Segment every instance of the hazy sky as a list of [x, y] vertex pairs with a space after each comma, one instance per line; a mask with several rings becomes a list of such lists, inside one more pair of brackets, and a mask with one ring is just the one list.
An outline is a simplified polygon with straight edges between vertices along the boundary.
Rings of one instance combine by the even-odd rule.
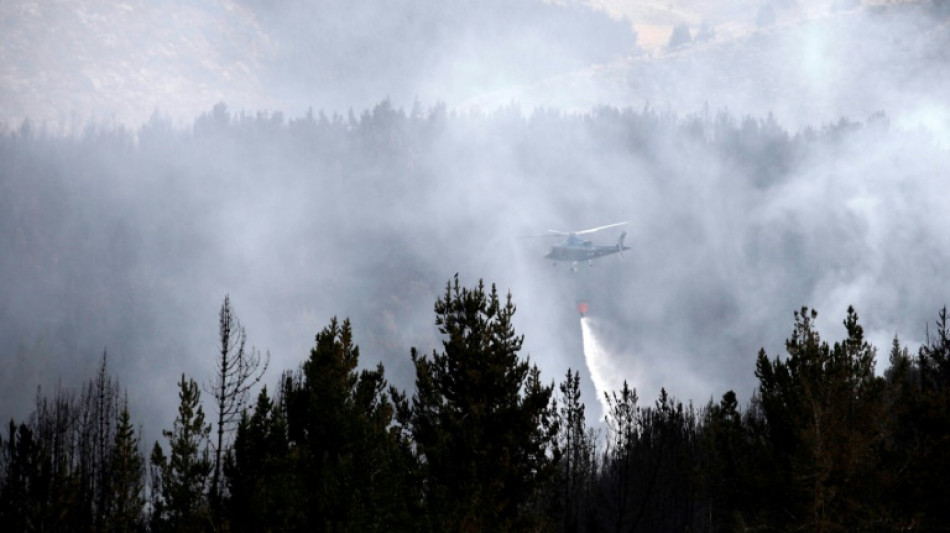
[[[271, 378], [303, 360], [316, 332], [333, 316], [350, 316], [367, 365], [383, 359], [393, 377], [408, 387], [410, 346], [427, 352], [438, 346], [431, 305], [455, 271], [467, 285], [481, 278], [513, 293], [527, 352], [551, 381], [584, 364], [575, 300], [590, 299], [591, 327], [609, 360], [615, 387], [628, 378], [649, 404], [663, 385], [676, 397], [703, 403], [733, 387], [745, 402], [754, 387], [753, 364], [759, 347], [779, 356], [795, 310], [806, 304], [819, 310], [818, 328], [829, 341], [842, 337], [846, 306], [855, 305], [882, 363], [895, 333], [915, 349], [949, 295], [940, 278], [949, 254], [945, 187], [950, 143], [949, 31], [945, 12], [935, 8], [881, 9], [856, 2], [593, 2], [636, 30], [635, 44], [620, 34], [602, 42], [551, 41], [549, 27], [449, 35], [441, 28], [467, 27], [422, 16], [418, 8], [382, 14], [332, 1], [320, 16], [334, 31], [289, 55], [299, 30], [247, 1], [30, 2], [11, 0], [0, 4], [0, 121], [13, 130], [26, 118], [54, 133], [81, 133], [89, 121], [136, 130], [144, 123], [189, 132], [196, 117], [225, 101], [231, 118], [281, 111], [280, 122], [300, 118], [307, 109], [361, 113], [388, 97], [398, 109], [441, 104], [462, 116], [435, 151], [418, 159], [432, 180], [424, 195], [381, 198], [368, 186], [364, 202], [339, 206], [292, 181], [303, 169], [282, 168], [280, 157], [263, 149], [258, 168], [236, 168], [246, 156], [221, 145], [209, 150], [208, 161], [176, 161], [183, 175], [207, 176], [198, 184], [150, 174], [149, 183], [86, 175], [75, 177], [75, 191], [96, 190], [124, 211], [108, 216], [134, 218], [142, 251], [127, 283], [147, 299], [135, 308], [153, 320], [131, 352], [119, 378], [170, 413], [178, 371], [199, 376], [206, 365], [199, 355], [214, 350], [217, 309], [228, 292], [254, 346], [274, 353]], [[846, 119], [866, 125], [863, 133], [803, 154], [782, 181], [760, 188], [719, 152], [658, 143], [649, 157], [633, 156], [590, 135], [546, 131], [539, 105], [582, 119], [605, 105], [653, 110], [675, 122], [700, 117], [712, 124], [720, 111], [795, 135]], [[520, 234], [587, 228], [628, 219], [626, 259], [607, 258], [574, 274], [543, 261], [546, 245], [518, 240]], [[546, 167], [531, 166], [514, 147], [531, 147], [519, 125], [507, 133], [478, 125], [479, 113], [496, 114], [504, 105], [516, 125], [530, 119], [538, 139], [571, 139]], [[713, 30], [709, 38], [672, 49], [666, 46], [673, 26], [686, 23], [695, 37], [704, 23]], [[307, 57], [318, 58], [335, 77], [312, 72], [295, 79], [287, 65]], [[378, 254], [395, 234], [405, 245], [392, 255]], [[425, 282], [387, 266], [415, 264]], [[503, 58], [511, 48], [534, 62], [512, 65]], [[100, 348], [80, 356], [91, 377]], [[762, 6], [772, 6], [775, 19], [762, 23]], [[610, 230], [595, 238], [612, 243], [620, 231]], [[260, 175], [273, 180], [263, 191], [253, 185]], [[537, 187], [543, 170], [551, 174], [549, 187]], [[91, 346], [111, 346], [113, 339], [89, 339]], [[417, 58], [401, 70], [386, 63]], [[313, 3], [291, 2], [309, 16]], [[176, 232], [183, 216], [195, 230]], [[606, 58], [595, 65], [577, 62], [594, 56]]]

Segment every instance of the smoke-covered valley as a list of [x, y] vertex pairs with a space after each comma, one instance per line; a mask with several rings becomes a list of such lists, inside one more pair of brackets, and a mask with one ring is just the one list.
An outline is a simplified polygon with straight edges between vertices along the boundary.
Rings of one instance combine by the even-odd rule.
[[[413, 387], [409, 348], [439, 349], [432, 306], [456, 271], [468, 286], [482, 279], [512, 293], [526, 350], [548, 381], [559, 381], [567, 368], [584, 369], [583, 348], [574, 302], [588, 300], [602, 350], [611, 357], [615, 388], [626, 378], [649, 403], [663, 386], [674, 396], [703, 403], [733, 388], [745, 399], [755, 387], [754, 360], [759, 347], [779, 356], [795, 310], [806, 304], [819, 310], [819, 328], [828, 339], [839, 338], [846, 307], [854, 304], [873, 343], [885, 351], [895, 334], [914, 347], [949, 297], [940, 276], [948, 255], [944, 185], [948, 171], [946, 86], [948, 14], [935, 3], [851, 7], [814, 18], [796, 18], [777, 1], [777, 22], [673, 49], [640, 47], [629, 23], [575, 3], [561, 6], [524, 2], [452, 2], [429, 8], [384, 1], [366, 4], [290, 2], [282, 10], [251, 2], [168, 2], [161, 13], [147, 4], [5, 2], [0, 101], [7, 130], [0, 142], [0, 357], [3, 361], [3, 417], [27, 415], [37, 386], [74, 385], [94, 374], [103, 348], [152, 438], [173, 418], [174, 384], [182, 371], [202, 382], [212, 375], [219, 307], [228, 293], [253, 345], [273, 355], [267, 382], [304, 361], [315, 335], [334, 316], [351, 318], [364, 365], [384, 364], [390, 380], [402, 389]], [[575, 230], [626, 220], [628, 252], [572, 271], [543, 260], [549, 242], [518, 238], [550, 229]], [[28, 38], [40, 26], [62, 35], [57, 40]], [[586, 402], [595, 405], [593, 385], [585, 378]], [[594, 240], [612, 243], [617, 233], [605, 232]]]

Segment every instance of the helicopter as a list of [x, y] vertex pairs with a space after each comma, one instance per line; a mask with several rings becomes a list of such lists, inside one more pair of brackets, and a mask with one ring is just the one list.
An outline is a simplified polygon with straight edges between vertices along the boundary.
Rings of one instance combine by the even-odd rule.
[[590, 240], [583, 239], [579, 236], [627, 224], [625, 221], [580, 231], [567, 232], [555, 230], [548, 230], [551, 235], [541, 235], [537, 237], [566, 236], [566, 240], [551, 247], [545, 258], [552, 260], [554, 265], [561, 261], [570, 261], [572, 270], [577, 271], [578, 262], [587, 261], [593, 267], [593, 259], [619, 253], [622, 258], [622, 253], [631, 248], [624, 245], [624, 240], [626, 236], [626, 232], [621, 233], [616, 245], [596, 245]]

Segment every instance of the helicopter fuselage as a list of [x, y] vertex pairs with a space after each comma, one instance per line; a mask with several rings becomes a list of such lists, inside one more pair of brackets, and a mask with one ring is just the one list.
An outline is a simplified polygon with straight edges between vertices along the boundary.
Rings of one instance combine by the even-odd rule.
[[623, 235], [616, 245], [595, 245], [591, 240], [584, 240], [580, 238], [575, 234], [571, 234], [563, 243], [553, 246], [545, 257], [554, 261], [568, 261], [572, 262], [589, 261], [604, 256], [622, 252], [631, 248], [623, 245]]

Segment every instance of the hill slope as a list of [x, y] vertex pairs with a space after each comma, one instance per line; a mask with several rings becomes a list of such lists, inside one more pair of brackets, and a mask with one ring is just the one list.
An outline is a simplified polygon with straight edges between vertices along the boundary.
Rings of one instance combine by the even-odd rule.
[[647, 53], [474, 100], [470, 104], [489, 108], [510, 101], [531, 102], [536, 105], [581, 110], [600, 105], [649, 107], [685, 114], [726, 109], [735, 114], [763, 117], [771, 112], [780, 123], [795, 130], [808, 126], [818, 127], [841, 119], [864, 120], [880, 110], [902, 125], [947, 131], [950, 127], [950, 109], [944, 104], [950, 81], [950, 25], [946, 10], [923, 3], [833, 11], [817, 18], [798, 18], [758, 28], [733, 38], [717, 38], [702, 42], [694, 41], [675, 48], [662, 47]]

